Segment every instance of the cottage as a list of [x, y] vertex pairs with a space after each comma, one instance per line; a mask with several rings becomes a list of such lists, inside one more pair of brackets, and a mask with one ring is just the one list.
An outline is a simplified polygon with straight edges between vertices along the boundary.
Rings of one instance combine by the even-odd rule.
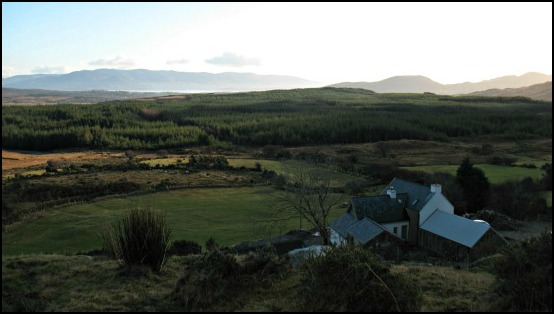
[[470, 258], [474, 259], [497, 250], [499, 246], [505, 244], [505, 240], [488, 224], [471, 220], [454, 214], [454, 207], [442, 193], [442, 187], [438, 184], [433, 184], [429, 187], [399, 179], [395, 177], [380, 195], [368, 197], [353, 197], [345, 213], [330, 225], [331, 242], [338, 245], [346, 243], [353, 243], [378, 248], [392, 244], [398, 244], [398, 240], [422, 247], [438, 255], [449, 257], [457, 260]]

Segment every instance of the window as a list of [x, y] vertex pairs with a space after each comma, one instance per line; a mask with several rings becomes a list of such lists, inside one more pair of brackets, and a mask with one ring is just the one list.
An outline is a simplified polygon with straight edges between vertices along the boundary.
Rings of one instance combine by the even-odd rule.
[[398, 228], [396, 227], [393, 228], [393, 232], [395, 235], [399, 235], [398, 234], [397, 231], [398, 233]]
[[406, 239], [407, 239], [407, 231], [408, 227], [407, 225], [403, 225], [401, 228], [401, 238]]

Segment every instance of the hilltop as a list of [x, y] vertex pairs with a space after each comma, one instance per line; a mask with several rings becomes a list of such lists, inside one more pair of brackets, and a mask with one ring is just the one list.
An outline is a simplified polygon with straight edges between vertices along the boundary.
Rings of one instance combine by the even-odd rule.
[[532, 85], [527, 87], [517, 88], [495, 89], [491, 89], [483, 91], [476, 92], [468, 94], [474, 96], [488, 96], [515, 97], [513, 96], [527, 97], [533, 99], [547, 101], [552, 101], [552, 81], [550, 81], [545, 83]]

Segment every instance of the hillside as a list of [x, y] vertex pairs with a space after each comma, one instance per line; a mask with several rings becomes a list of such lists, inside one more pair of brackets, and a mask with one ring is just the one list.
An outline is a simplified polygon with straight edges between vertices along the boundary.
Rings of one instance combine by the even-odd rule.
[[5, 78], [2, 82], [3, 87], [26, 89], [40, 89], [70, 91], [97, 90], [153, 91], [237, 91], [294, 88], [314, 86], [314, 82], [291, 76], [265, 75], [259, 75], [252, 73], [242, 73], [230, 72], [220, 73], [161, 71], [154, 71], [141, 69], [131, 70], [98, 69], [72, 72], [67, 74], [43, 75], [22, 75]]
[[505, 97], [512, 97], [516, 96], [523, 97], [527, 97], [533, 99], [547, 101], [552, 101], [552, 81], [544, 83], [532, 85], [527, 87], [517, 88], [496, 89], [492, 89], [471, 93], [467, 95], [476, 96], [489, 96], [494, 97], [498, 96]]
[[108, 101], [130, 99], [153, 97], [159, 97], [176, 93], [159, 93], [139, 92], [111, 91], [100, 90], [82, 91], [61, 91], [51, 90], [4, 88], [3, 86], [2, 91], [2, 105], [24, 105], [47, 104], [63, 104], [67, 103], [74, 104], [83, 104], [96, 103]]
[[242, 93], [216, 94], [191, 94], [183, 98], [175, 97], [151, 100], [129, 100], [85, 106], [76, 111], [73, 106], [63, 105], [40, 108], [36, 106], [11, 106], [3, 108], [2, 149], [33, 150], [43, 151], [62, 148], [165, 149], [194, 145], [212, 145], [226, 147], [234, 145], [281, 145], [290, 146], [362, 143], [404, 139], [446, 141], [450, 138], [484, 137], [498, 139], [527, 139], [551, 137], [551, 103], [528, 99], [477, 97], [458, 97], [431, 95], [377, 94], [364, 90], [318, 88]]
[[[168, 262], [159, 274], [144, 269], [128, 270], [119, 266], [117, 262], [100, 257], [94, 257], [82, 255], [73, 256], [51, 255], [32, 255], [34, 256], [3, 257], [2, 266], [2, 311], [131, 311], [135, 312], [152, 311], [183, 311], [183, 307], [170, 297], [183, 270], [183, 266], [190, 257], [170, 257]], [[495, 294], [493, 289], [495, 281], [494, 275], [481, 271], [455, 269], [451, 267], [423, 266], [404, 264], [391, 266], [394, 273], [402, 273], [411, 279], [417, 281], [422, 293], [421, 311], [487, 311], [493, 309]], [[227, 301], [205, 309], [209, 311], [291, 311], [296, 312], [302, 310], [302, 300], [299, 296], [300, 276], [299, 271], [294, 271], [289, 274], [276, 280], [266, 287], [254, 287], [243, 292], [234, 300]], [[450, 292], [445, 297], [445, 291]]]
[[463, 94], [496, 88], [500, 89], [511, 88], [518, 88], [546, 82], [552, 80], [552, 76], [539, 73], [530, 72], [520, 76], [510, 75], [482, 81], [474, 83], [472, 82], [467, 82], [455, 84], [441, 84], [423, 76], [397, 76], [375, 82], [346, 82], [330, 85], [330, 87], [360, 88], [367, 89], [380, 93], [419, 93], [428, 92], [446, 95]]

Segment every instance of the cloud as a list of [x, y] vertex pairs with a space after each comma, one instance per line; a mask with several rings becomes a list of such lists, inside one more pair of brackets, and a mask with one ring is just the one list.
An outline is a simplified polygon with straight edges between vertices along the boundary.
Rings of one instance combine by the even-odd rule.
[[166, 61], [167, 66], [168, 65], [183, 64], [185, 64], [189, 62], [189, 60], [187, 59], [179, 59], [177, 60], [170, 60]]
[[13, 76], [15, 73], [15, 69], [13, 67], [9, 66], [2, 66], [2, 78]]
[[93, 61], [89, 62], [89, 65], [98, 66], [106, 66], [125, 67], [132, 66], [135, 64], [133, 60], [129, 59], [124, 59], [119, 56], [117, 56], [111, 59], [100, 59]]
[[66, 67], [64, 66], [42, 66], [34, 68], [31, 71], [32, 74], [57, 74], [66, 73]]
[[210, 64], [224, 66], [231, 66], [238, 67], [254, 65], [256, 66], [261, 64], [260, 59], [256, 58], [249, 58], [239, 55], [233, 53], [225, 52], [221, 56], [217, 56], [210, 59], [206, 59], [205, 62]]

